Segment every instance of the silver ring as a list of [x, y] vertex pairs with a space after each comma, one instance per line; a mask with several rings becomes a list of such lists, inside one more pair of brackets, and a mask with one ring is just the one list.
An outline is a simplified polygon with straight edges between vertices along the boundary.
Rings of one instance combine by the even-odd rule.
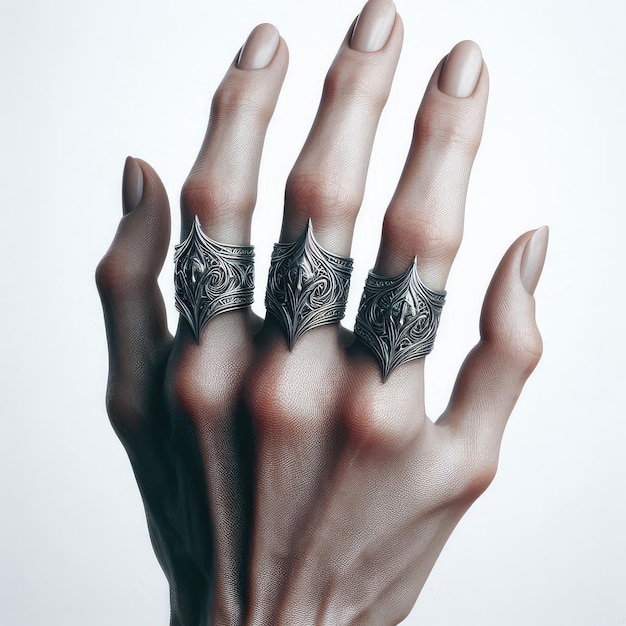
[[254, 246], [233, 246], [219, 243], [212, 240], [202, 231], [199, 219], [196, 214], [189, 234], [185, 240], [175, 247], [175, 306], [189, 324], [198, 343], [201, 331], [208, 321], [220, 313], [250, 306], [253, 302], [254, 286]]
[[314, 237], [311, 220], [309, 220], [305, 230], [297, 241], [290, 243], [278, 243], [274, 245], [271, 261], [265, 302], [267, 310], [278, 320], [285, 331], [290, 349], [301, 335], [315, 327], [338, 322], [344, 317], [353, 263], [351, 258], [337, 256], [322, 248]]
[[402, 275], [390, 278], [381, 276], [369, 271], [356, 319], [354, 332], [373, 352], [380, 364], [383, 381], [387, 379], [392, 370], [405, 362], [425, 356], [432, 351], [442, 308], [445, 302], [446, 291], [438, 291], [430, 289], [423, 284], [417, 274], [417, 256], [411, 265]]

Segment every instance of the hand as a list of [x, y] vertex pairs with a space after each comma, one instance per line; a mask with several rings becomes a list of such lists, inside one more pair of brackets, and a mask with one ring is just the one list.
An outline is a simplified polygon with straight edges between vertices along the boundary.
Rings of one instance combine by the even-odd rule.
[[[124, 215], [114, 242], [98, 267], [97, 280], [103, 302], [110, 356], [107, 404], [111, 421], [129, 455], [145, 505], [151, 541], [171, 588], [172, 624], [306, 625], [397, 624], [409, 613], [443, 545], [465, 511], [494, 478], [503, 428], [525, 381], [541, 357], [541, 340], [534, 321], [534, 290], [541, 272], [547, 245], [547, 228], [522, 235], [506, 253], [487, 292], [481, 320], [481, 339], [462, 367], [448, 407], [435, 424], [424, 414], [423, 358], [400, 365], [383, 383], [379, 364], [364, 344], [335, 323], [304, 333], [290, 351], [281, 327], [271, 315], [261, 321], [247, 309], [226, 312], [210, 320], [197, 343], [187, 322], [181, 319], [175, 338], [168, 333], [164, 303], [156, 283], [169, 245], [170, 217], [166, 192], [156, 173], [146, 162], [129, 158], [123, 176]], [[287, 182], [281, 241], [296, 241], [311, 218], [317, 241], [330, 252], [348, 257], [377, 124], [390, 89], [402, 42], [402, 24], [390, 0], [370, 0], [344, 40], [327, 76], [317, 118]], [[462, 41], [435, 69], [416, 119], [414, 139], [395, 194], [386, 212], [375, 273], [391, 276], [403, 273], [417, 254], [421, 279], [432, 289], [442, 289], [461, 240], [465, 197], [472, 163], [480, 142], [488, 92], [488, 75], [477, 44]], [[215, 94], [207, 134], [181, 195], [183, 239], [197, 214], [208, 237], [225, 244], [248, 245], [263, 142], [287, 68], [287, 47], [274, 27], [264, 23], [254, 30]]]

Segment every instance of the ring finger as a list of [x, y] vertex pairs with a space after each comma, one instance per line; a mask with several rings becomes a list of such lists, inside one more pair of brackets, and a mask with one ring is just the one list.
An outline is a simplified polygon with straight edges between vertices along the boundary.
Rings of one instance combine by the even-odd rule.
[[462, 239], [465, 199], [472, 165], [481, 140], [488, 94], [488, 75], [479, 46], [469, 40], [456, 45], [434, 72], [416, 117], [412, 145], [396, 191], [385, 216], [381, 243], [374, 271], [383, 276], [395, 276], [405, 271], [415, 256], [418, 256], [420, 277], [430, 289], [443, 290], [451, 266]]
[[[433, 74], [416, 117], [412, 144], [395, 193], [385, 215], [382, 236], [374, 273], [385, 278], [404, 275], [416, 256], [419, 278], [427, 290], [439, 291], [444, 289], [448, 274], [462, 239], [465, 201], [471, 168], [481, 139], [488, 95], [488, 73], [479, 47], [474, 42], [465, 41], [456, 45], [447, 57], [443, 59]], [[420, 383], [415, 390], [423, 405], [423, 358], [411, 361], [394, 373], [393, 379], [400, 385], [408, 376]], [[385, 348], [383, 360], [383, 380], [388, 375], [390, 363], [402, 363], [424, 352], [418, 351], [412, 356], [409, 349], [394, 345]], [[369, 358], [372, 379], [380, 379], [380, 371]], [[368, 297], [374, 303], [377, 286]], [[440, 296], [432, 295], [434, 307]], [[365, 337], [369, 332], [364, 325]], [[401, 355], [402, 350], [407, 354], [406, 358]]]

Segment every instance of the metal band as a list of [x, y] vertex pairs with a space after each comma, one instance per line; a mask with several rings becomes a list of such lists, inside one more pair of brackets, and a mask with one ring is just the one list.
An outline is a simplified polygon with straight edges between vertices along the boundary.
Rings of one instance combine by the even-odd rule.
[[425, 356], [432, 350], [442, 308], [445, 302], [446, 291], [431, 290], [423, 284], [417, 274], [417, 256], [404, 274], [391, 278], [380, 276], [369, 271], [356, 319], [354, 332], [375, 354], [380, 364], [383, 380], [386, 380], [393, 369], [405, 362]]
[[313, 235], [311, 220], [309, 220], [306, 229], [297, 241], [290, 243], [275, 243], [272, 255], [265, 301], [266, 308], [280, 323], [285, 330], [290, 349], [302, 334], [315, 327], [338, 322], [344, 317], [353, 263], [352, 259], [335, 255], [322, 248]]
[[254, 246], [233, 246], [215, 242], [203, 233], [198, 216], [196, 216], [188, 236], [184, 241], [175, 247], [175, 301], [177, 309], [190, 325], [198, 343], [202, 329], [210, 319], [221, 313], [250, 306], [253, 302], [254, 288]]

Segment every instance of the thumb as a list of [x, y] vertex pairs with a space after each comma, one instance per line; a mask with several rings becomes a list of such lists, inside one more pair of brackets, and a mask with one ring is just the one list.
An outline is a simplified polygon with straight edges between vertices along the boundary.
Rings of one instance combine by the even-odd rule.
[[520, 236], [507, 251], [497, 269], [486, 294], [481, 317], [481, 339], [465, 360], [456, 382], [449, 405], [440, 422], [459, 430], [466, 440], [470, 439], [497, 456], [504, 428], [527, 379], [538, 363], [542, 352], [542, 340], [535, 321], [535, 301], [533, 295], [542, 271], [548, 244], [548, 227], [543, 227]]

